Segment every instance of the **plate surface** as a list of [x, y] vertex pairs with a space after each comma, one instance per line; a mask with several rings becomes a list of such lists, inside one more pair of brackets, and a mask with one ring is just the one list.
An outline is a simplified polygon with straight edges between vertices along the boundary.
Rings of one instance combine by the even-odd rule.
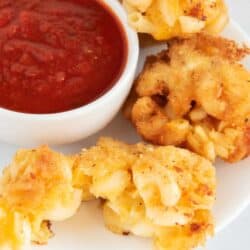
[[[110, 232], [104, 227], [101, 210], [97, 201], [83, 204], [80, 210], [72, 219], [61, 223], [54, 223], [52, 228], [56, 235], [50, 242], [48, 246], [34, 247], [31, 250], [66, 250], [70, 249], [79, 250], [98, 250], [102, 249], [117, 250], [153, 250], [151, 241], [131, 236], [121, 236], [115, 235]], [[243, 210], [250, 202], [250, 158], [233, 165], [232, 166], [221, 161], [216, 162], [218, 187], [216, 204], [214, 209], [214, 213], [216, 220], [216, 232], [221, 230], [240, 214]], [[140, 140], [135, 131], [129, 122], [125, 120], [120, 113], [108, 126], [96, 135], [75, 144], [59, 147], [55, 147], [56, 150], [66, 153], [72, 153], [79, 152], [81, 148], [87, 147], [95, 144], [97, 139], [101, 136], [111, 136], [129, 143], [134, 143]], [[225, 36], [233, 39], [239, 42], [244, 42], [250, 44], [247, 36], [236, 23], [232, 21], [227, 27], [223, 34]], [[18, 147], [0, 143], [0, 150], [1, 154], [0, 165], [0, 169], [9, 163]], [[144, 62], [145, 56], [157, 52], [166, 46], [160, 45], [154, 47], [148, 48], [141, 51], [140, 64], [138, 68], [140, 69]], [[250, 69], [250, 60], [249, 58], [243, 63]]]

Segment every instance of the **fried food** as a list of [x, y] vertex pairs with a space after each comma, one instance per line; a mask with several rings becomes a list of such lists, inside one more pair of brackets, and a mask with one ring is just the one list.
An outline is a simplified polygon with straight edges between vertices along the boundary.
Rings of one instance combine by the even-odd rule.
[[[15, 156], [11, 164], [4, 170], [3, 175], [0, 181], [0, 196], [10, 209], [10, 218], [13, 218], [13, 222], [20, 226], [20, 232], [22, 229], [22, 223], [29, 224], [31, 233], [30, 240], [36, 243], [42, 244], [47, 243], [48, 239], [53, 235], [49, 227], [49, 221], [60, 221], [68, 218], [75, 214], [81, 203], [82, 191], [73, 187], [72, 176], [73, 159], [52, 151], [46, 147], [41, 147], [35, 150], [19, 150]], [[20, 221], [19, 217], [27, 219]], [[16, 247], [11, 249], [17, 250], [20, 248]]]
[[[118, 142], [109, 138], [105, 139], [100, 139], [97, 146], [93, 147], [88, 150], [83, 150], [76, 161], [73, 170], [73, 174], [75, 181], [78, 185], [77, 186], [82, 188], [84, 194], [86, 194], [84, 200], [94, 197], [106, 199], [114, 199], [122, 193], [126, 187], [130, 182], [131, 177], [129, 171], [133, 162], [135, 161], [137, 155], [133, 155], [133, 148], [123, 143]], [[82, 182], [83, 179], [88, 181]]]
[[[52, 151], [47, 147], [41, 147], [35, 150], [19, 150], [11, 163], [4, 171], [0, 183], [0, 249], [24, 250], [32, 243], [45, 244], [53, 234], [50, 229], [50, 221], [64, 220], [75, 214], [81, 201], [99, 198], [103, 200], [103, 212], [106, 226], [115, 233], [126, 234], [130, 233], [144, 237], [153, 237], [157, 249], [172, 250], [176, 245], [182, 250], [189, 250], [204, 243], [208, 235], [212, 235], [214, 226], [211, 212], [215, 199], [216, 180], [214, 168], [210, 162], [200, 156], [183, 149], [176, 148], [172, 146], [157, 147], [140, 143], [135, 145], [130, 145], [108, 138], [101, 138], [97, 145], [74, 156], [66, 156]], [[175, 239], [179, 243], [174, 243]]]
[[207, 211], [201, 210], [197, 210], [191, 222], [184, 226], [177, 225], [176, 227], [171, 227], [160, 229], [160, 231], [155, 239], [155, 243], [156, 247], [160, 250], [185, 250], [194, 249], [198, 245], [205, 244], [206, 239], [208, 235], [213, 235], [213, 225], [214, 223], [211, 214]]
[[28, 249], [25, 247], [29, 246], [29, 245], [31, 238], [31, 228], [28, 220], [21, 214], [15, 211], [12, 211], [11, 209], [5, 201], [0, 198], [0, 249], [7, 250], [14, 250], [18, 249], [23, 250]]
[[250, 73], [238, 62], [245, 56], [250, 53], [250, 49], [243, 47], [238, 47], [233, 41], [203, 34], [198, 34], [185, 39], [174, 39], [168, 43], [168, 49], [155, 56], [149, 57], [142, 72], [139, 76], [125, 107], [125, 114], [132, 122], [141, 136], [146, 140], [158, 145], [172, 145], [186, 147], [212, 161], [218, 156], [229, 162], [236, 162], [247, 156], [250, 151], [249, 142], [250, 94]]
[[226, 6], [224, 0], [157, 0], [122, 0], [123, 4], [128, 13], [128, 19], [131, 26], [140, 33], [144, 33], [152, 35], [157, 40], [165, 40], [170, 38], [184, 36], [198, 32], [205, 31], [213, 34], [217, 34], [223, 30], [228, 21], [228, 11]]
[[[104, 199], [104, 217], [106, 226], [112, 231], [119, 234], [126, 234], [130, 233], [144, 237], [154, 237], [158, 249], [175, 250], [174, 246], [168, 245], [165, 238], [169, 235], [176, 240], [183, 240], [182, 250], [187, 249], [191, 249], [196, 246], [203, 244], [207, 236], [213, 233], [213, 222], [211, 212], [215, 199], [216, 180], [215, 175], [215, 170], [211, 163], [205, 159], [195, 154], [183, 149], [176, 148], [172, 146], [158, 147], [143, 144], [129, 145], [107, 138], [102, 138], [95, 147], [83, 151], [74, 167], [74, 171], [90, 178], [91, 179], [89, 189], [94, 196]], [[199, 229], [192, 231], [194, 223]], [[187, 238], [189, 232], [192, 236], [190, 242]], [[83, 185], [84, 190], [87, 185]], [[169, 242], [173, 240], [169, 238]]]
[[211, 164], [202, 158], [188, 151], [170, 146], [156, 148], [151, 152], [147, 153], [137, 161], [132, 168], [133, 180], [137, 190], [142, 198], [146, 208], [146, 214], [149, 219], [157, 225], [168, 226], [172, 226], [177, 224], [184, 225], [193, 217], [193, 212], [200, 209], [212, 210], [211, 209], [214, 203], [215, 191], [215, 171]]

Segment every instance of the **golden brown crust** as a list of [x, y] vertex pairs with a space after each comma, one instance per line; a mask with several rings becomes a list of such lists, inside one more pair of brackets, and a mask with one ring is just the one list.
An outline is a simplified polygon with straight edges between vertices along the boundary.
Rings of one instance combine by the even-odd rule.
[[213, 219], [210, 214], [205, 211], [200, 210], [196, 212], [192, 222], [187, 225], [183, 227], [181, 226], [177, 226], [173, 228], [168, 228], [164, 229], [160, 232], [160, 236], [155, 237], [155, 243], [159, 250], [177, 250], [175, 249], [182, 250], [189, 250], [194, 248], [198, 244], [201, 246], [205, 244], [207, 235], [205, 234], [213, 235], [214, 232], [213, 225], [214, 224]]
[[[165, 245], [165, 237], [173, 237], [168, 231], [175, 232], [174, 239], [185, 239], [185, 246], [197, 246], [203, 243], [207, 236], [211, 234], [213, 227], [211, 220], [211, 210], [214, 204], [216, 183], [215, 170], [209, 161], [189, 151], [170, 146], [158, 147], [141, 143], [133, 145], [129, 145], [109, 138], [101, 138], [95, 146], [87, 150], [83, 150], [79, 155], [67, 156], [54, 152], [45, 146], [39, 148], [35, 150], [22, 150], [18, 151], [12, 162], [5, 170], [0, 182], [0, 248], [8, 246], [10, 249], [21, 250], [29, 246], [31, 242], [38, 244], [45, 244], [54, 235], [50, 228], [50, 221], [64, 220], [76, 213], [81, 201], [95, 198], [99, 198], [103, 200], [105, 222], [107, 227], [114, 232], [124, 234], [132, 233], [144, 237], [156, 237], [156, 245], [160, 248]], [[191, 240], [186, 239], [187, 231], [193, 236]], [[204, 212], [207, 216], [201, 216]]]
[[206, 0], [192, 0], [180, 1], [176, 0], [168, 1], [146, 0], [137, 1], [129, 0], [122, 0], [124, 6], [128, 13], [128, 20], [130, 25], [139, 33], [151, 34], [156, 40], [166, 40], [175, 37], [184, 37], [187, 35], [203, 31], [207, 32], [211, 34], [216, 34], [220, 33], [228, 22], [228, 11], [226, 6], [224, 0], [216, 0], [212, 1]]
[[10, 166], [4, 170], [4, 174], [1, 183], [1, 192], [3, 197], [8, 199], [8, 202], [15, 208], [26, 213], [39, 215], [39, 212], [44, 213], [45, 210], [48, 210], [53, 207], [59, 198], [57, 197], [63, 197], [65, 203], [70, 197], [67, 188], [71, 188], [71, 169], [73, 162], [71, 159], [52, 151], [48, 147], [44, 146], [34, 150], [19, 150]]
[[246, 121], [250, 116], [250, 86], [249, 82], [250, 74], [239, 62], [245, 55], [250, 54], [250, 49], [244, 46], [240, 47], [234, 42], [224, 38], [211, 36], [202, 33], [181, 39], [170, 40], [168, 49], [155, 56], [151, 56], [147, 59], [143, 70], [136, 81], [132, 93], [133, 98], [129, 99], [129, 106], [126, 116], [130, 118], [140, 135], [146, 140], [158, 145], [172, 145], [185, 146], [213, 161], [217, 155], [230, 162], [237, 161], [245, 157], [249, 152], [244, 138], [246, 126]]
[[[177, 148], [171, 146], [161, 147], [155, 147], [151, 145], [138, 144], [134, 145], [128, 145], [110, 138], [102, 138], [95, 147], [83, 151], [74, 166], [74, 172], [83, 176], [87, 176], [90, 180], [88, 188], [91, 194], [104, 200], [103, 207], [103, 211], [105, 224], [112, 232], [125, 235], [132, 234], [144, 237], [154, 237], [157, 249], [167, 249], [171, 250], [180, 249], [190, 250], [195, 247], [204, 243], [208, 235], [212, 235], [213, 231], [213, 220], [211, 214], [211, 210], [215, 200], [216, 185], [215, 170], [209, 161], [186, 150]], [[84, 183], [83, 187], [85, 190], [86, 186]], [[173, 248], [176, 246], [180, 248]]]
[[215, 55], [216, 56], [220, 56], [232, 62], [237, 62], [241, 60], [245, 57], [250, 54], [250, 48], [248, 47], [244, 44], [240, 47], [237, 45], [235, 41], [223, 38], [224, 37], [217, 37], [209, 36], [205, 33], [200, 33], [194, 35], [189, 38], [179, 39], [178, 38], [170, 40], [168, 43], [170, 48], [173, 46], [178, 45], [183, 45], [183, 43], [185, 43], [192, 48], [206, 54], [206, 55], [211, 56]]
[[[0, 192], [3, 200], [11, 209], [8, 213], [13, 214], [17, 213], [25, 219], [29, 232], [26, 240], [29, 245], [31, 240], [37, 244], [46, 244], [53, 234], [50, 228], [50, 220], [56, 221], [66, 219], [72, 216], [77, 210], [81, 202], [81, 190], [74, 187], [72, 177], [72, 170], [74, 157], [68, 157], [50, 150], [47, 146], [43, 146], [33, 150], [19, 150], [16, 154], [11, 164], [4, 170], [3, 175], [0, 181]], [[14, 219], [14, 223], [19, 223], [16, 229], [11, 228], [9, 232], [13, 232], [12, 240], [15, 241], [14, 238], [17, 232], [22, 230], [22, 224]], [[23, 242], [19, 242], [14, 250], [22, 249]], [[0, 217], [0, 227], [3, 225]]]

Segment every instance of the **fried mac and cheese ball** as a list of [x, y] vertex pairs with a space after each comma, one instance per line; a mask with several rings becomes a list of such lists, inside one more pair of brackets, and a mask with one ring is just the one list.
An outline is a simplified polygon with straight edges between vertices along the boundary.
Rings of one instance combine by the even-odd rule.
[[156, 56], [149, 57], [142, 72], [135, 83], [134, 89], [125, 108], [125, 113], [132, 121], [140, 135], [146, 140], [158, 145], [173, 145], [185, 147], [213, 161], [218, 156], [229, 162], [237, 162], [248, 155], [250, 142], [249, 137], [250, 126], [249, 122], [250, 114], [250, 72], [243, 67], [239, 62], [243, 57], [250, 53], [250, 50], [245, 47], [240, 48], [233, 41], [203, 34], [198, 34], [189, 38], [183, 39], [175, 39], [169, 42], [168, 50], [162, 52]]
[[132, 166], [133, 180], [134, 184], [145, 205], [147, 218], [148, 217], [154, 224], [162, 226], [184, 225], [188, 223], [193, 216], [194, 211], [201, 209], [211, 210], [214, 204], [215, 190], [215, 170], [209, 162], [198, 156], [186, 150], [177, 148], [172, 146], [167, 146], [165, 147], [157, 147], [151, 152], [145, 154]]
[[123, 4], [127, 11], [130, 25], [140, 33], [145, 33], [150, 34], [157, 40], [165, 40], [170, 38], [183, 36], [199, 32], [204, 31], [214, 34], [218, 34], [228, 22], [228, 12], [224, 0], [123, 0]]
[[[172, 146], [158, 147], [143, 144], [129, 145], [114, 140], [109, 138], [102, 138], [96, 146], [82, 152], [74, 166], [74, 171], [81, 181], [84, 175], [90, 178], [89, 185], [90, 194], [104, 200], [103, 211], [106, 226], [112, 231], [119, 234], [126, 234], [130, 233], [138, 236], [147, 237], [153, 237], [159, 249], [172, 250], [176, 249], [170, 245], [171, 238], [169, 238], [169, 245], [167, 245], [165, 237], [174, 235], [174, 240], [182, 240], [183, 248], [189, 250], [196, 246], [203, 244], [207, 236], [213, 233], [213, 224], [211, 212], [215, 199], [216, 180], [215, 175], [215, 169], [209, 161], [199, 156], [184, 149], [176, 148]], [[192, 236], [189, 242], [187, 238], [188, 233]], [[82, 189], [86, 190], [86, 184], [85, 182]]]
[[47, 243], [48, 239], [54, 235], [50, 229], [50, 221], [41, 221], [37, 218], [29, 215], [25, 213], [18, 211], [18, 209], [10, 206], [6, 200], [0, 198], [0, 249], [3, 250], [25, 250], [30, 249], [31, 243], [39, 244], [43, 244]]
[[[73, 163], [73, 159], [52, 151], [46, 147], [41, 147], [35, 150], [19, 150], [15, 156], [11, 164], [4, 170], [3, 175], [0, 181], [0, 195], [13, 212], [17, 212], [26, 218], [30, 225], [31, 229], [31, 240], [36, 243], [42, 244], [47, 242], [52, 235], [49, 226], [49, 221], [59, 221], [67, 219], [75, 214], [81, 202], [82, 191], [73, 187], [72, 171]], [[17, 224], [19, 219], [17, 217]]]
[[75, 185], [83, 190], [84, 198], [85, 201], [94, 197], [113, 200], [121, 194], [131, 181], [131, 166], [137, 158], [140, 153], [145, 148], [143, 144], [140, 144], [132, 146], [126, 144], [109, 138], [102, 138], [98, 141], [98, 145], [87, 150], [84, 149], [78, 157], [74, 165], [73, 171], [74, 181]]
[[152, 237], [158, 250], [176, 250], [175, 246], [182, 250], [189, 250], [204, 243], [207, 237], [213, 233], [214, 226], [211, 212], [215, 199], [215, 192], [216, 184], [215, 169], [209, 161], [202, 157], [189, 151], [171, 146], [157, 147], [140, 143], [134, 145], [130, 145], [108, 138], [101, 138], [96, 146], [82, 151], [79, 155], [67, 156], [55, 152], [44, 146], [34, 150], [19, 150], [11, 163], [4, 171], [0, 181], [0, 248], [6, 250], [24, 250], [32, 243], [45, 244], [53, 234], [50, 229], [50, 221], [60, 221], [68, 218], [75, 214], [82, 200], [99, 199], [103, 201], [103, 212], [106, 226], [113, 232], [121, 234], [132, 234], [144, 237]]

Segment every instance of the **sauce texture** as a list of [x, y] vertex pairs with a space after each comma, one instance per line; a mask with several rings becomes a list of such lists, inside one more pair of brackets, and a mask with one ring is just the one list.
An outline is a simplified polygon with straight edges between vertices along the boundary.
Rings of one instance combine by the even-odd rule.
[[95, 100], [111, 88], [120, 76], [127, 59], [127, 43], [123, 29], [117, 18], [113, 15], [111, 11], [96, 0], [0, 0], [0, 107], [20, 112], [41, 114], [62, 112], [83, 106]]

